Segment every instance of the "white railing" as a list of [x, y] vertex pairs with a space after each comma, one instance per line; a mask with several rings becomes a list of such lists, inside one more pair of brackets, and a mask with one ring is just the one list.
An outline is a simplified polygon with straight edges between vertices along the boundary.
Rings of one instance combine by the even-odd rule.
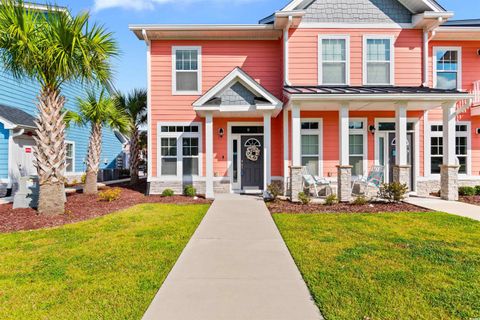
[[480, 106], [480, 80], [478, 80], [473, 82], [473, 88], [472, 93], [474, 97], [473, 98], [473, 106]]

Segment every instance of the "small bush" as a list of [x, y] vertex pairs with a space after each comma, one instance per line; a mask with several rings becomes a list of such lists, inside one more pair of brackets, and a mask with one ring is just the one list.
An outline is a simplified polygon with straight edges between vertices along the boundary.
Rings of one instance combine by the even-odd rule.
[[102, 201], [111, 202], [119, 199], [119, 198], [121, 194], [121, 189], [119, 188], [111, 188], [104, 191], [100, 192], [99, 192], [98, 196], [101, 202]]
[[367, 198], [363, 195], [361, 195], [357, 197], [352, 203], [352, 204], [362, 206], [360, 205], [365, 205], [369, 202]]
[[273, 182], [267, 186], [267, 191], [270, 193], [274, 201], [282, 192], [282, 191], [278, 182]]
[[475, 186], [475, 193], [476, 195], [480, 195], [480, 186]]
[[170, 197], [174, 195], [174, 191], [170, 189], [166, 188], [168, 189], [164, 189], [161, 195], [164, 197]]
[[408, 191], [408, 187], [406, 184], [402, 184], [398, 182], [393, 182], [386, 184], [382, 184], [379, 190], [379, 197], [384, 199], [390, 202], [399, 202], [404, 199]]
[[329, 205], [330, 206], [335, 204], [338, 203], [338, 199], [336, 194], [332, 194], [328, 196], [327, 196], [325, 200], [325, 205]]
[[476, 187], [470, 187], [467, 186], [463, 187], [459, 187], [458, 191], [460, 196], [472, 196], [476, 195]]
[[81, 183], [84, 184], [85, 184], [86, 180], [86, 173], [84, 173], [83, 175], [82, 173], [81, 179]]
[[306, 205], [310, 203], [311, 199], [309, 195], [307, 193], [303, 192], [299, 192], [298, 195], [298, 197], [300, 201], [303, 205]]
[[184, 191], [184, 195], [187, 196], [192, 197], [196, 196], [196, 189], [192, 186], [194, 185], [187, 185], [186, 187], [185, 185]]

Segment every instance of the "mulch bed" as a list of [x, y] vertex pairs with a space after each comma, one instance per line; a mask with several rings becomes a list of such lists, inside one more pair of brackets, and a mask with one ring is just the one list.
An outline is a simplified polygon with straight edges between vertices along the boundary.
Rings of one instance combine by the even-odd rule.
[[478, 195], [474, 195], [476, 196], [461, 196], [459, 197], [459, 201], [475, 205], [480, 205], [480, 196]]
[[345, 203], [340, 203], [332, 205], [312, 204], [305, 205], [282, 200], [278, 200], [268, 203], [267, 205], [271, 213], [372, 213], [395, 212], [427, 212], [428, 210], [406, 203], [394, 203], [374, 202], [364, 205], [357, 205]]
[[200, 204], [211, 203], [211, 201], [201, 198], [195, 199], [190, 197], [180, 196], [165, 197], [157, 196], [145, 196], [146, 183], [144, 182], [134, 186], [130, 186], [126, 184], [113, 185], [106, 188], [115, 187], [121, 188], [122, 191], [119, 199], [111, 202], [99, 201], [97, 196], [93, 195], [85, 195], [81, 193], [72, 194], [67, 196], [66, 214], [57, 216], [39, 215], [35, 209], [12, 209], [12, 204], [6, 204], [0, 205], [0, 233], [24, 230], [31, 230], [64, 225], [65, 224], [77, 222], [101, 216], [142, 203], [161, 203], [184, 204]]

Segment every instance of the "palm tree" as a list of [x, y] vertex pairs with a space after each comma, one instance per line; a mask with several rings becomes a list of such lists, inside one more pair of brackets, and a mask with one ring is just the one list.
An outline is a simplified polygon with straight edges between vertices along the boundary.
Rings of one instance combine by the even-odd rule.
[[110, 58], [118, 54], [117, 45], [111, 34], [97, 24], [89, 24], [89, 14], [85, 12], [73, 17], [67, 10], [60, 10], [50, 6], [46, 12], [25, 8], [22, 0], [0, 0], [0, 59], [5, 69], [19, 79], [28, 78], [38, 81], [41, 87], [38, 97], [37, 105], [39, 113], [36, 123], [36, 146], [34, 150], [40, 188], [38, 210], [40, 214], [64, 214], [64, 177], [66, 154], [64, 112], [65, 99], [61, 92], [61, 86], [66, 82], [78, 81], [84, 83], [93, 81], [105, 83], [111, 78], [111, 65]]
[[130, 129], [129, 133], [130, 147], [130, 166], [129, 164], [131, 179], [131, 184], [137, 184], [139, 180], [139, 170], [141, 146], [140, 141], [140, 127], [146, 124], [147, 120], [147, 91], [143, 89], [136, 89], [126, 96], [119, 93], [116, 99], [118, 107], [124, 110], [130, 116]]
[[94, 91], [89, 91], [85, 99], [79, 98], [77, 100], [79, 112], [67, 111], [65, 118], [67, 125], [73, 122], [80, 126], [85, 126], [90, 125], [91, 131], [87, 157], [86, 179], [84, 189], [84, 194], [96, 194], [98, 190], [97, 187], [97, 178], [99, 169], [102, 143], [102, 129], [105, 127], [125, 133], [129, 130], [130, 118], [123, 110], [116, 107], [115, 99], [109, 96], [102, 90], [98, 96]]

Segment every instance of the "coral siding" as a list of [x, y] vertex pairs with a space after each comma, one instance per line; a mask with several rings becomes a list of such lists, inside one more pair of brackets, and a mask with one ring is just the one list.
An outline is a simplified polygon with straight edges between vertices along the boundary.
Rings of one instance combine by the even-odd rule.
[[[433, 77], [434, 63], [435, 59], [433, 51], [434, 47], [461, 47], [462, 51], [462, 55], [461, 59], [462, 65], [462, 90], [473, 90], [473, 82], [480, 80], [480, 56], [478, 56], [477, 51], [480, 47], [480, 41], [431, 41], [429, 44], [429, 82], [430, 86], [434, 85]], [[471, 144], [472, 150], [471, 149], [472, 175], [480, 175], [480, 139], [475, 130], [480, 127], [480, 117], [477, 116], [473, 117], [470, 114], [470, 110], [456, 117], [458, 121], [471, 121], [471, 136], [472, 134]], [[428, 112], [428, 117], [429, 121], [442, 121], [442, 109], [437, 109]]]
[[290, 32], [289, 45], [289, 79], [293, 85], [314, 85], [318, 84], [318, 36], [333, 34], [350, 36], [350, 85], [363, 85], [363, 35], [390, 35], [395, 37], [394, 47], [395, 51], [395, 85], [404, 86], [419, 86], [422, 82], [422, 34], [421, 30], [406, 29], [407, 30], [393, 29], [292, 29]]
[[[168, 41], [152, 41], [151, 54], [151, 83], [152, 125], [151, 129], [152, 137], [152, 176], [157, 176], [157, 123], [168, 121], [204, 121], [193, 112], [192, 104], [200, 96], [190, 96], [172, 95], [172, 46], [202, 46], [202, 86], [203, 94], [207, 91], [236, 67], [240, 67], [274, 95], [282, 99], [282, 49], [280, 41], [179, 41]], [[227, 132], [226, 120], [214, 117], [214, 162], [214, 172], [221, 176], [225, 175], [227, 164], [222, 162], [223, 156], [226, 160], [227, 133], [220, 142], [216, 133], [221, 124]], [[281, 135], [278, 142], [275, 134], [272, 138], [272, 156], [282, 153]], [[281, 163], [273, 163], [272, 175], [278, 175], [281, 171]], [[272, 130], [278, 130], [281, 126], [281, 120], [273, 119], [272, 124]], [[255, 121], [263, 121], [262, 118]]]

